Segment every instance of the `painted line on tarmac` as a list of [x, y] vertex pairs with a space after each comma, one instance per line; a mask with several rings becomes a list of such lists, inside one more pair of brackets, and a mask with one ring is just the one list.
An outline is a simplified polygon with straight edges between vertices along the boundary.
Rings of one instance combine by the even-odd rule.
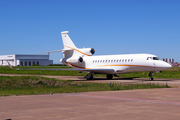
[[128, 101], [143, 102], [154, 103], [167, 104], [180, 105], [180, 102], [163, 101], [153, 100], [144, 99], [130, 98], [115, 97], [105, 96], [101, 96], [91, 95], [76, 93], [72, 94], [64, 94], [68, 96], [73, 96], [86, 97], [93, 98], [104, 99], [119, 100]]

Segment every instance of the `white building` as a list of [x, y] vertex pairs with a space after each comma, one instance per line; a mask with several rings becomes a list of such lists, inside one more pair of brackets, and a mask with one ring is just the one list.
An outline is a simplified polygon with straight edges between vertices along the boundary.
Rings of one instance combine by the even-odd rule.
[[49, 55], [27, 55], [16, 54], [12, 55], [0, 55], [0, 66], [6, 66], [8, 65], [7, 61], [13, 66], [32, 66], [34, 64], [42, 65], [46, 65], [53, 64], [53, 60], [49, 60]]

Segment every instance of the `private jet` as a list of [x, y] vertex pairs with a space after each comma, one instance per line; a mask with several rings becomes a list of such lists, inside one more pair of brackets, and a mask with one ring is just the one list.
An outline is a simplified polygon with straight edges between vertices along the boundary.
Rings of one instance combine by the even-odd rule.
[[54, 52], [59, 52], [61, 51], [63, 54], [63, 58], [59, 60], [62, 63], [73, 68], [74, 69], [57, 69], [60, 70], [70, 70], [88, 73], [85, 77], [88, 80], [92, 80], [94, 74], [106, 74], [108, 80], [109, 79], [113, 79], [113, 76], [118, 76], [116, 75], [121, 74], [133, 72], [149, 72], [149, 75], [150, 79], [148, 80], [153, 80], [153, 72], [160, 72], [164, 70], [166, 70], [172, 67], [171, 65], [159, 59], [156, 55], [150, 54], [130, 54], [110, 55], [103, 55], [93, 56], [95, 52], [96, 51], [92, 48], [77, 48], [68, 35], [69, 31], [63, 31], [65, 32], [61, 32], [64, 49], [62, 50], [52, 51], [47, 52], [47, 53]]
[[[88, 73], [85, 77], [88, 81], [93, 79], [93, 75], [98, 74], [106, 74], [107, 79], [113, 79], [113, 76], [117, 76], [117, 75], [126, 73], [135, 72], [149, 72], [149, 80], [153, 80], [153, 72], [160, 72], [164, 70], [166, 70], [172, 67], [170, 64], [159, 59], [156, 55], [150, 54], [130, 54], [110, 55], [103, 55], [93, 56], [95, 52], [96, 51], [92, 48], [77, 48], [68, 35], [69, 31], [63, 31], [65, 32], [61, 32], [64, 49], [62, 50], [51, 51], [47, 52], [42, 52], [45, 53], [58, 52], [62, 52], [63, 54], [63, 58], [59, 60], [62, 63], [73, 68], [74, 69], [34, 69], [37, 70], [55, 70], [59, 71], [63, 70], [70, 71], [76, 71]], [[10, 67], [13, 69], [9, 62], [7, 61]]]

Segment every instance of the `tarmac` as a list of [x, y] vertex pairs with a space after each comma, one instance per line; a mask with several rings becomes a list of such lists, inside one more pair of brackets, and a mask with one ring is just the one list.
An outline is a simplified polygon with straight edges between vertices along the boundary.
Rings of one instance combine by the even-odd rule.
[[[57, 94], [49, 95], [51, 94], [35, 95], [28, 95], [16, 96], [0, 97], [0, 120], [42, 120], [61, 120], [59, 119], [68, 120], [110, 120], [108, 119], [117, 120], [127, 120], [131, 119], [136, 120], [170, 120], [168, 119], [176, 120], [180, 120], [180, 86], [180, 80], [176, 79], [156, 79], [151, 82], [155, 82], [161, 84], [166, 84], [176, 86], [175, 88], [148, 89], [135, 90], [113, 91], [94, 92], [76, 93]], [[123, 84], [132, 83], [144, 83], [149, 82], [147, 78], [115, 78], [112, 80], [107, 80], [104, 78], [99, 77], [94, 80], [90, 81], [85, 80], [83, 77], [69, 76], [48, 76], [51, 77], [55, 77], [59, 79], [70, 79], [75, 81], [92, 82], [102, 82], [100, 83], [118, 82]]]
[[163, 85], [167, 84], [171, 86], [178, 87], [180, 87], [180, 80], [178, 79], [172, 79], [158, 78], [154, 78], [154, 80], [152, 81], [149, 80], [149, 78], [127, 78], [115, 77], [111, 80], [107, 80], [106, 77], [96, 77], [92, 80], [87, 80], [82, 76], [55, 76], [47, 75], [43, 75], [43, 77], [55, 78], [61, 80], [70, 80], [80, 82], [84, 82], [99, 83], [114, 83], [129, 84], [135, 84], [140, 83], [138, 84], [145, 83], [150, 83], [150, 82], [152, 83], [165, 84]]
[[51, 78], [55, 78], [61, 80], [71, 80], [77, 82], [83, 82], [100, 83], [114, 83], [112, 82], [116, 83], [127, 84], [146, 83], [150, 83], [150, 82], [152, 83], [165, 84], [163, 85], [167, 84], [171, 86], [178, 87], [180, 87], [180, 79], [174, 79], [158, 78], [154, 78], [154, 80], [152, 81], [149, 80], [149, 78], [127, 78], [115, 77], [111, 80], [107, 80], [106, 77], [94, 77], [94, 79], [92, 80], [87, 80], [82, 76], [65, 76], [49, 75], [34, 75], [18, 74], [0, 74], [0, 76], [39, 76]]

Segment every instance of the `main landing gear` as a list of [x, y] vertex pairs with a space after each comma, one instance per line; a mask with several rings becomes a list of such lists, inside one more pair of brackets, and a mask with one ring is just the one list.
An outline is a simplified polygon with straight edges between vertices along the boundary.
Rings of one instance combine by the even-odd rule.
[[93, 75], [94, 74], [90, 73], [84, 77], [88, 80], [92, 80], [93, 79]]
[[[93, 78], [93, 73], [90, 73], [84, 77], [88, 80], [92, 80]], [[107, 74], [106, 76], [108, 80], [111, 80], [113, 77], [113, 75], [111, 74]], [[117, 75], [116, 74], [116, 76], [117, 76]]]
[[108, 80], [110, 80], [114, 77], [113, 76], [112, 74], [107, 74], [107, 76], [106, 76]]
[[150, 77], [149, 80], [152, 81], [154, 80], [152, 76], [153, 74], [153, 72], [150, 72], [148, 76]]

